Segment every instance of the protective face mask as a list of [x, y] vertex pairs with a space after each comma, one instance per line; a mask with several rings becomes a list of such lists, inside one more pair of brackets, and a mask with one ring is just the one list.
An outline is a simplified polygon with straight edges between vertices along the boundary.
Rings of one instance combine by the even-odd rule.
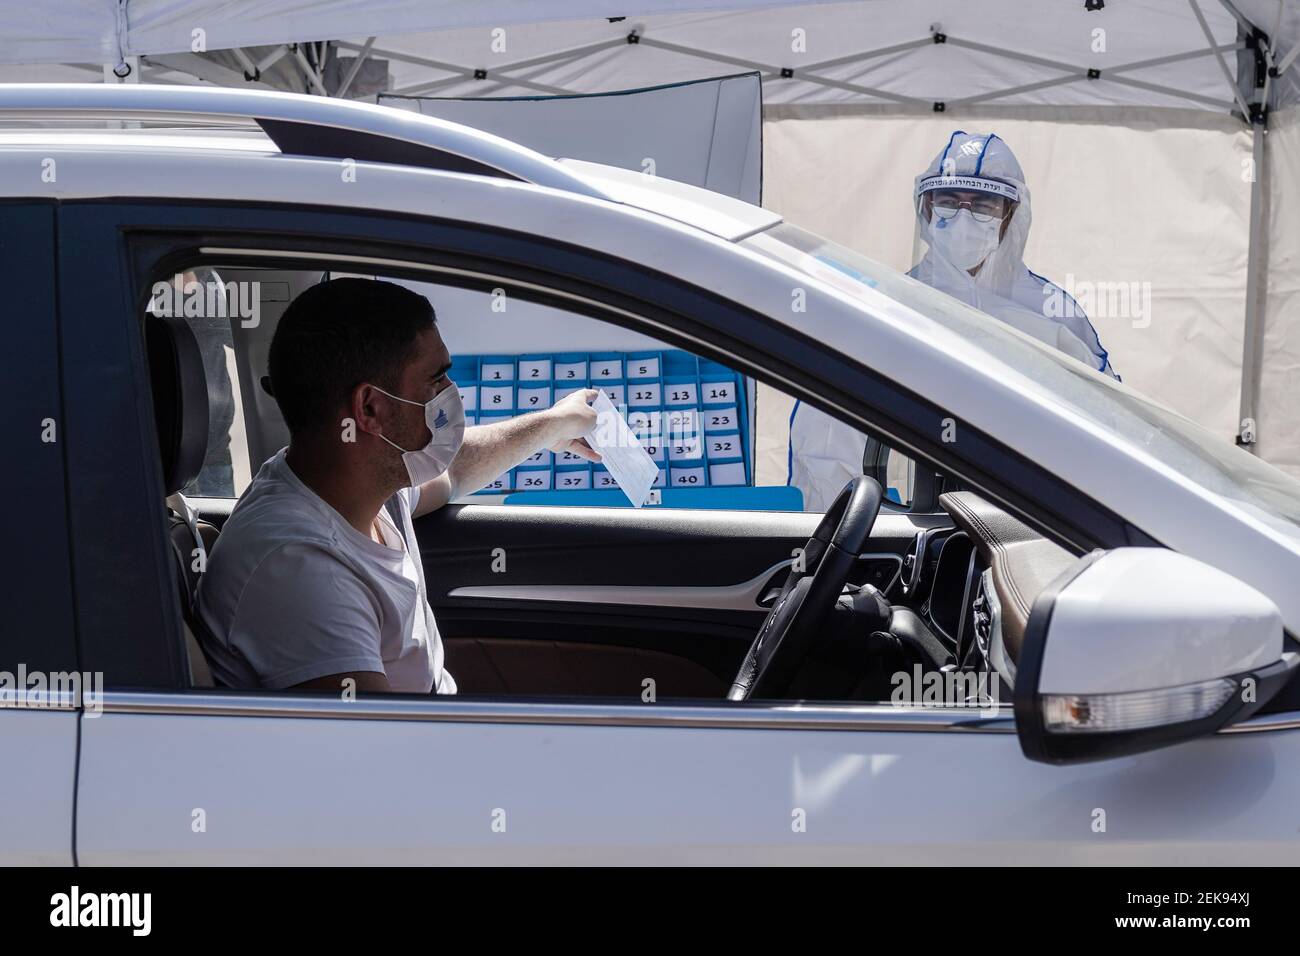
[[409, 451], [403, 449], [383, 435], [378, 436], [400, 452], [410, 480], [410, 487], [417, 487], [446, 472], [462, 444], [465, 426], [464, 411], [458, 388], [452, 382], [428, 403], [413, 402], [387, 392], [377, 386], [372, 386], [394, 400], [424, 407], [426, 423], [431, 433], [430, 442], [422, 449]]
[[954, 217], [946, 220], [932, 214], [930, 237], [937, 254], [961, 270], [967, 271], [981, 264], [998, 246], [1000, 239], [1001, 220], [996, 218], [984, 223], [977, 221], [968, 210], [962, 207]]

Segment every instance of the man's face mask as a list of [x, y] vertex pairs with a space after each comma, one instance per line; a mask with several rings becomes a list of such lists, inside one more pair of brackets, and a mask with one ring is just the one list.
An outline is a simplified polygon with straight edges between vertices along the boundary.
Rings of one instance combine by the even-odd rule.
[[462, 444], [465, 426], [464, 411], [458, 388], [451, 382], [428, 403], [414, 402], [392, 394], [376, 386], [371, 386], [394, 400], [408, 404], [424, 406], [425, 420], [431, 434], [430, 442], [422, 449], [407, 451], [384, 436], [378, 436], [402, 453], [402, 459], [407, 471], [411, 487], [418, 487], [446, 472]]
[[949, 215], [941, 214], [941, 207], [936, 203], [932, 210], [930, 236], [936, 253], [961, 270], [967, 271], [981, 264], [999, 245], [1002, 220], [996, 217], [983, 221], [967, 208], [948, 210]]

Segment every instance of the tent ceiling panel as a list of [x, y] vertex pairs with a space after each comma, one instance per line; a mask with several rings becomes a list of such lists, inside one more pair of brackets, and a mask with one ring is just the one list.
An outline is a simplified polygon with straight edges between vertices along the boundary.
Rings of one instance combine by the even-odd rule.
[[[834, 3], [757, 0], [606, 0], [363, 0], [61, 0], [59, 4], [10, 10], [0, 40], [0, 63], [110, 63], [134, 54], [170, 66], [177, 56], [207, 53], [237, 66], [281, 45], [343, 39], [333, 54], [353, 57], [369, 42], [368, 56], [389, 60], [392, 90], [415, 95], [484, 96], [602, 92], [685, 81], [756, 69], [765, 76], [765, 102], [772, 104], [853, 103], [931, 110], [933, 104], [1017, 106], [1179, 106], [1221, 111], [1240, 99], [1230, 77], [1253, 75], [1254, 54], [1239, 39], [1255, 28], [1272, 37], [1275, 65], [1300, 46], [1300, 6], [1281, 0], [1112, 0], [1091, 11], [1101, 0], [857, 0]], [[323, 47], [307, 54], [297, 47], [280, 62], [280, 76], [260, 79], [274, 86], [326, 90], [318, 54], [330, 57]], [[1278, 106], [1300, 101], [1299, 71], [1290, 70], [1269, 81]]]
[[[601, 21], [540, 23], [498, 34], [479, 28], [381, 38], [376, 44], [390, 58], [394, 89], [419, 95], [459, 96], [528, 95], [530, 88], [510, 82], [516, 76], [554, 91], [594, 92], [700, 79], [739, 69], [758, 69], [764, 73], [766, 103], [893, 103], [931, 109], [933, 103], [972, 98], [1002, 105], [1157, 105], [1226, 109], [1234, 97], [1186, 0], [1150, 0], [1088, 12], [1081, 1], [1028, 5], [1018, 0], [865, 0], [849, 3], [800, 5], [756, 10], [632, 17], [618, 24]], [[1202, 10], [1217, 44], [1234, 60], [1238, 22], [1214, 0], [1202, 0]], [[461, 70], [432, 68], [426, 61], [430, 51]], [[1087, 79], [1088, 70], [1100, 70], [1100, 79]], [[640, 42], [626, 42], [634, 29]], [[357, 48], [366, 38], [351, 37]]]

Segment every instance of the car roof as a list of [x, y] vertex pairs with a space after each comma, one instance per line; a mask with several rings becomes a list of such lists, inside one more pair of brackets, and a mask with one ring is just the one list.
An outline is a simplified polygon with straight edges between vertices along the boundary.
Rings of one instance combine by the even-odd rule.
[[699, 228], [736, 242], [784, 221], [781, 215], [733, 197], [681, 182], [613, 166], [571, 159], [561, 159], [562, 165], [580, 174], [614, 201], [663, 215]]
[[110, 84], [0, 84], [0, 148], [36, 146], [62, 150], [188, 150], [207, 154], [228, 153], [235, 162], [278, 153], [337, 159], [351, 158], [498, 176], [637, 207], [735, 242], [780, 222], [780, 215], [715, 192], [655, 176], [575, 159], [556, 160], [491, 133], [419, 113], [351, 101], [254, 90]]

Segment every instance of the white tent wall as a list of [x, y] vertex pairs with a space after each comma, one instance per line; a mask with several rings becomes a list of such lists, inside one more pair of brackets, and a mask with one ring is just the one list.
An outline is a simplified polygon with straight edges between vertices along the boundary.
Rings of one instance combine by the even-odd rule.
[[1269, 212], [1262, 372], [1260, 387], [1258, 451], [1264, 459], [1300, 476], [1300, 108], [1293, 108], [1271, 115], [1267, 151], [1269, 190]]
[[757, 74], [752, 74], [629, 91], [624, 93], [550, 97], [494, 98], [428, 98], [379, 95], [378, 104], [414, 111], [488, 131], [548, 155], [611, 165], [702, 187], [756, 204], [761, 200], [761, 134], [762, 90]]
[[[1205, 113], [1138, 109], [1052, 111], [1058, 115], [957, 117], [947, 114], [920, 117], [882, 115], [848, 107], [775, 107], [764, 111], [764, 204], [794, 221], [899, 270], [909, 269], [924, 246], [914, 242], [913, 182], [956, 129], [994, 131], [1010, 145], [1025, 169], [1034, 214], [1025, 260], [1031, 269], [1071, 291], [1090, 315], [1115, 367], [1126, 381], [1230, 441], [1235, 438], [1240, 384], [1248, 243], [1250, 135], [1238, 121]], [[785, 473], [785, 448], [774, 440], [758, 446], [769, 458], [760, 474]], [[780, 431], [781, 408], [770, 397], [760, 425]]]

